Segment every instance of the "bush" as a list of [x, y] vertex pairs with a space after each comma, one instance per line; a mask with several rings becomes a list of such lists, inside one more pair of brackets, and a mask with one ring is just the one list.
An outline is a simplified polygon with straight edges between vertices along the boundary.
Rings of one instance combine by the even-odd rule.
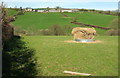
[[57, 35], [55, 36], [61, 35], [65, 35], [65, 28], [62, 27], [58, 25], [54, 25], [52, 26], [48, 29], [43, 29], [40, 31], [42, 34], [43, 35]]
[[120, 29], [118, 25], [119, 25], [118, 19], [119, 18], [115, 19], [111, 22], [110, 28], [112, 28], [106, 32], [106, 34], [111, 36], [116, 35], [120, 35]]
[[119, 21], [118, 23], [118, 19], [119, 18], [115, 19], [111, 22], [110, 27], [111, 28], [116, 30], [116, 29], [120, 29], [120, 28], [118, 28], [119, 26], [118, 27]]
[[29, 28], [25, 30], [20, 27], [21, 26], [17, 26], [15, 27], [15, 31], [14, 34], [16, 35], [20, 35], [18, 36], [23, 35], [29, 36], [40, 35], [57, 35], [55, 36], [60, 35], [71, 35], [70, 31], [71, 32], [72, 31], [72, 27], [68, 26], [64, 26], [54, 25], [50, 27], [48, 28], [50, 29], [44, 29], [38, 30], [34, 27], [36, 26], [29, 26]]
[[3, 54], [2, 59], [5, 61], [2, 61], [3, 71], [2, 70], [3, 77], [5, 76], [7, 78], [6, 76], [20, 76], [22, 78], [21, 76], [36, 76], [37, 72], [36, 65], [37, 67], [37, 61], [35, 57], [34, 56], [35, 50], [30, 48], [26, 46], [26, 43], [22, 41], [20, 36], [15, 36], [13, 37], [9, 40], [4, 43], [3, 52]]
[[24, 35], [28, 32], [25, 30], [24, 30], [20, 27], [16, 26], [14, 30], [14, 34], [20, 36], [20, 35]]
[[14, 29], [12, 24], [10, 23], [13, 21], [12, 17], [8, 16], [7, 11], [3, 2], [0, 6], [2, 11], [2, 15], [3, 13], [2, 18], [2, 38], [3, 42], [10, 39], [14, 34], [13, 31], [14, 33]]
[[22, 11], [20, 11], [16, 14], [19, 15], [24, 15], [24, 12]]
[[77, 16], [75, 17], [74, 17], [72, 22], [77, 22], [78, 18]]
[[110, 29], [112, 30], [109, 30], [105, 33], [110, 36], [115, 36], [120, 35], [120, 30]]
[[51, 31], [48, 29], [43, 29], [40, 31], [42, 35], [51, 35]]
[[51, 35], [57, 35], [55, 36], [61, 35], [65, 35], [65, 31], [64, 33], [65, 30], [60, 26], [58, 25], [54, 25], [49, 28]]
[[65, 35], [72, 35], [71, 32], [73, 28], [74, 27], [68, 26], [63, 26], [63, 30], [64, 28]]

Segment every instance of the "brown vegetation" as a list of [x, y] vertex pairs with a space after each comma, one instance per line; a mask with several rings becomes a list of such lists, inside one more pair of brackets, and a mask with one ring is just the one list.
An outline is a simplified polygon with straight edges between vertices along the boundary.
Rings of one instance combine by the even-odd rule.
[[106, 34], [112, 36], [116, 35], [120, 35], [120, 29], [119, 24], [120, 26], [119, 18], [115, 19], [111, 22], [110, 28], [111, 26], [111, 29], [106, 32]]
[[5, 41], [10, 39], [14, 34], [14, 29], [11, 23], [9, 23], [13, 21], [13, 19], [9, 16], [7, 14], [6, 9], [4, 4], [2, 2], [1, 6], [2, 14], [2, 40]]

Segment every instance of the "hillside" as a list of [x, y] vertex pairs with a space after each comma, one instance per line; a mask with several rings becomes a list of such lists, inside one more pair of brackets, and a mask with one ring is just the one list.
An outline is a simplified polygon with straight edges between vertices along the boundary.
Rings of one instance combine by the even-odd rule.
[[111, 22], [112, 19], [113, 21], [113, 19], [118, 17], [110, 15], [97, 14], [99, 13], [85, 12], [84, 13], [82, 12], [78, 13], [64, 13], [71, 17], [78, 17], [77, 20], [79, 22], [87, 24], [91, 24], [100, 26], [104, 27], [108, 27]]
[[15, 15], [17, 12], [18, 11], [8, 8], [7, 11], [9, 16]]
[[[68, 18], [64, 17], [61, 13], [41, 13], [31, 12], [27, 12], [23, 15], [18, 16], [18, 20], [17, 18], [15, 22], [12, 23], [17, 27], [19, 27], [25, 30], [29, 30], [33, 31], [30, 29], [39, 30], [44, 29], [48, 29], [49, 27], [57, 24], [58, 25], [63, 26], [78, 27], [79, 25], [72, 24], [69, 22], [73, 21], [74, 17], [78, 17], [77, 20], [79, 22], [81, 22], [87, 24], [91, 24], [100, 26], [105, 27], [109, 27], [110, 24], [113, 19], [117, 18], [117, 16], [107, 15], [100, 14], [94, 13], [87, 13], [89, 12], [80, 13], [82, 12], [78, 13], [64, 13], [69, 16]], [[98, 34], [104, 34], [106, 30], [104, 30], [96, 28]]]
[[70, 25], [68, 26], [73, 26], [73, 27], [77, 25], [75, 25], [70, 23], [71, 20], [63, 17], [60, 13], [40, 13], [32, 12], [29, 12], [25, 13], [25, 15], [18, 16], [18, 20], [17, 18], [15, 22], [12, 23], [16, 26], [19, 26], [23, 28], [28, 29], [30, 27], [32, 27], [38, 29], [47, 29], [51, 26], [57, 24], [61, 26]]

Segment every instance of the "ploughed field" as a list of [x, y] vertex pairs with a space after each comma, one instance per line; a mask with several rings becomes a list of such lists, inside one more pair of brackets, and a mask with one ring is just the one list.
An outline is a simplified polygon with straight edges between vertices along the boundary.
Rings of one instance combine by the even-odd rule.
[[[35, 57], [37, 57], [38, 64], [37, 68], [38, 72], [40, 71], [40, 72], [42, 71], [42, 75], [44, 76], [70, 76], [69, 74], [65, 74], [62, 72], [66, 70], [69, 71], [84, 73], [89, 73], [93, 75], [91, 76], [117, 76], [118, 74], [118, 37], [116, 36], [98, 36], [94, 39], [102, 41], [100, 42], [102, 43], [93, 43], [89, 44], [83, 43], [67, 43], [63, 41], [71, 40], [74, 38], [71, 36], [24, 36], [23, 40], [29, 43], [26, 45], [36, 50], [35, 55]], [[39, 76], [41, 75], [39, 72], [38, 75]], [[76, 76], [74, 75], [73, 75], [71, 76]]]

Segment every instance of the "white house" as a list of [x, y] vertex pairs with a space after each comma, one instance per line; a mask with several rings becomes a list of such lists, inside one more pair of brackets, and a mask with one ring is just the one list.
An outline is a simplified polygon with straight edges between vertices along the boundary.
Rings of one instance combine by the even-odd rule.
[[70, 9], [62, 9], [61, 12], [74, 12]]
[[35, 12], [35, 10], [32, 11]]
[[26, 8], [25, 11], [32, 11], [34, 9], [30, 8]]
[[51, 10], [48, 11], [50, 12], [60, 12], [60, 10], [51, 9]]
[[37, 12], [45, 12], [45, 10], [37, 10]]
[[72, 12], [79, 12], [79, 10], [77, 9], [72, 9]]

